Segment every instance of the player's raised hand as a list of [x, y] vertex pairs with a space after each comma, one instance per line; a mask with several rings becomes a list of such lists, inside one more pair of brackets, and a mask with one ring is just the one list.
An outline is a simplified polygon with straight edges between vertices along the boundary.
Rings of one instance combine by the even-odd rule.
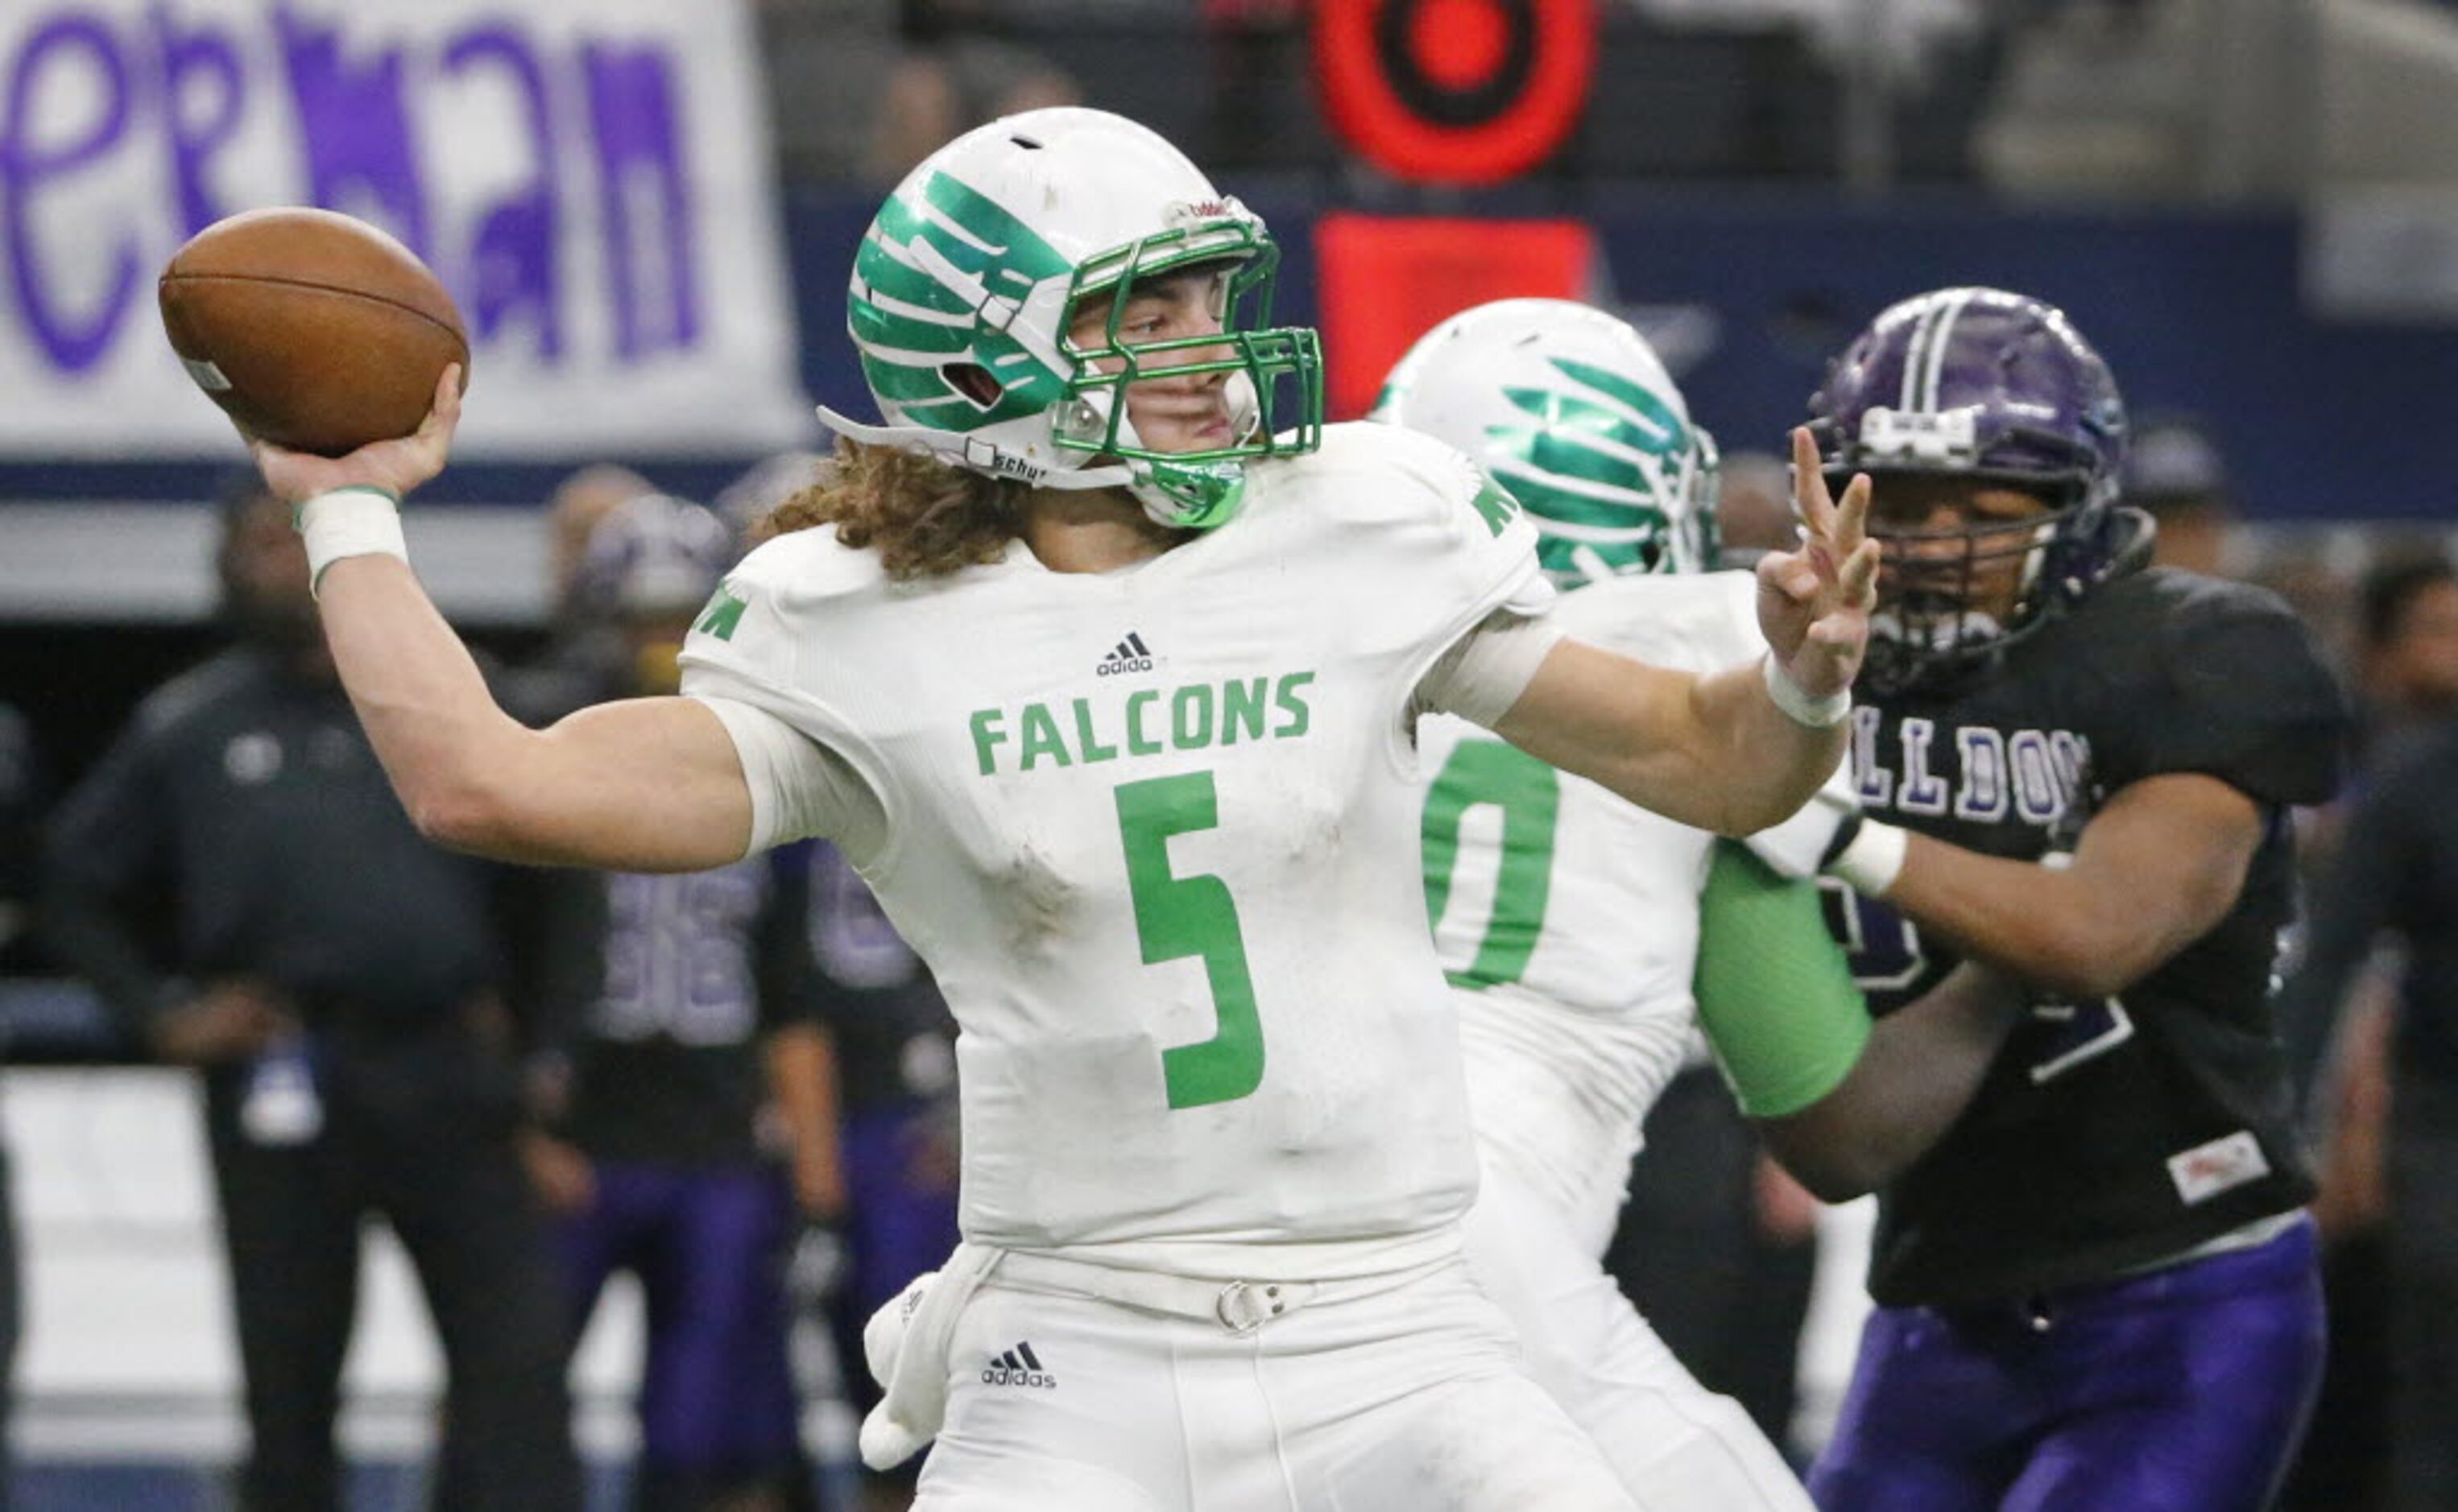
[[463, 406], [458, 364], [448, 364], [440, 375], [431, 409], [416, 431], [407, 436], [372, 443], [337, 459], [292, 450], [242, 433], [271, 492], [294, 506], [319, 493], [348, 487], [373, 487], [402, 497], [437, 475], [445, 466]]
[[1816, 697], [1844, 692], [1857, 673], [1866, 647], [1869, 613], [1875, 603], [1880, 547], [1864, 533], [1872, 484], [1865, 474], [1854, 476], [1839, 502], [1829, 495], [1814, 439], [1804, 426], [1792, 431], [1794, 490], [1802, 540], [1794, 550], [1770, 552], [1758, 565], [1760, 622], [1777, 661], [1799, 688]]

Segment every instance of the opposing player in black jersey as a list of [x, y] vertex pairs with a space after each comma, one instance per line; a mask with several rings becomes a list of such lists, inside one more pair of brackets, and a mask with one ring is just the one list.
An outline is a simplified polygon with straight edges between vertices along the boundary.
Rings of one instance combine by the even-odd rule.
[[2307, 1195], [2269, 1003], [2278, 940], [2292, 912], [2288, 807], [2327, 798], [2337, 782], [2343, 702], [2303, 628], [2266, 592], [2145, 567], [2151, 524], [2114, 498], [2126, 415], [2110, 370], [2058, 310], [2012, 293], [1959, 287], [1890, 307], [1842, 355], [1811, 407], [1831, 478], [1870, 473], [1885, 567], [1853, 754], [1864, 818], [1846, 820], [1828, 850], [1843, 935], [1874, 1006], [1904, 1002], [1965, 954], [1993, 962], [2039, 994], [1964, 1119], [1884, 1194], [1870, 1285], [1877, 1300], [1836, 1436], [1810, 1482], [1828, 1512], [2076, 1509], [2217, 1512], [2263, 1506], [2299, 1440], [2321, 1362], [2323, 1326]]

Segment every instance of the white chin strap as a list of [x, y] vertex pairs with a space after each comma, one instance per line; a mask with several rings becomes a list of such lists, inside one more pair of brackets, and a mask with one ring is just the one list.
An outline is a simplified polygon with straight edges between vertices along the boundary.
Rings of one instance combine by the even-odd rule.
[[1580, 575], [1583, 584], [1601, 582], [1617, 575], [1614, 570], [1592, 545], [1581, 543], [1574, 548], [1571, 554], [1572, 565]]
[[[1126, 488], [1152, 521], [1169, 528], [1178, 526], [1181, 506], [1165, 491], [1151, 487], [1149, 464], [1124, 463], [1102, 467], [1080, 469], [1078, 477], [1098, 475], [1104, 483], [1060, 483], [1053, 480], [1045, 486], [1062, 487], [1105, 487], [1111, 479]], [[1114, 409], [1121, 401], [1120, 389], [1109, 387], [1080, 396], [1080, 401], [1106, 429]], [[1114, 440], [1119, 445], [1139, 449], [1145, 447], [1129, 413], [1117, 415]]]
[[1048, 468], [981, 439], [929, 427], [865, 424], [821, 405], [815, 410], [823, 425], [833, 432], [861, 443], [927, 454], [952, 466], [996, 477], [1010, 478], [1033, 487], [1071, 491], [1134, 485], [1138, 475], [1123, 463], [1095, 467]]
[[1260, 425], [1260, 406], [1255, 383], [1249, 373], [1240, 369], [1228, 375], [1224, 387], [1233, 436], [1242, 443], [1252, 438]]
[[[1255, 383], [1246, 371], [1230, 372], [1223, 383], [1223, 395], [1233, 438], [1239, 445], [1251, 441], [1260, 425], [1260, 405]], [[1114, 386], [1080, 395], [1080, 401], [1096, 418], [1101, 426], [1107, 427], [1113, 408], [1120, 402], [1120, 391]], [[1140, 449], [1145, 445], [1135, 426], [1131, 411], [1118, 419], [1115, 440], [1125, 445]]]

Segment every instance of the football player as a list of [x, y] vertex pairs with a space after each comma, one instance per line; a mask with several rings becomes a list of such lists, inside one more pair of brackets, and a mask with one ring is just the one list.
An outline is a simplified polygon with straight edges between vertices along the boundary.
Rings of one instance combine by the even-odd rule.
[[[1971, 972], [1877, 1032], [1823, 921], [1815, 882], [1772, 873], [1742, 845], [1633, 806], [1594, 783], [1563, 774], [1448, 715], [1420, 726], [1429, 787], [1425, 845], [1429, 913], [1460, 1013], [1482, 1179], [1466, 1232], [1477, 1277], [1519, 1330], [1532, 1371], [1605, 1450], [1639, 1504], [1689, 1510], [1809, 1508], [1784, 1460], [1736, 1402], [1700, 1387], [1601, 1268], [1646, 1115], [1703, 1025], [1746, 1110], [1764, 1125], [1772, 1147], [1830, 1199], [1857, 1194], [1907, 1162], [1961, 1108], [2019, 1010], [2010, 991]], [[1515, 497], [1537, 528], [1539, 559], [1564, 595], [1553, 616], [1580, 637], [1666, 666], [1712, 669], [1746, 655], [1756, 636], [1752, 574], [1706, 570], [1714, 563], [1715, 448], [1649, 343], [1626, 322], [1584, 304], [1510, 299], [1455, 315], [1423, 338], [1387, 379], [1375, 416], [1459, 445]], [[1813, 810], [1748, 842], [1809, 870], [1835, 822]], [[1849, 774], [1840, 768], [1820, 801], [1849, 808]]]
[[1810, 407], [1829, 478], [1868, 473], [1885, 563], [1853, 758], [1864, 820], [1845, 820], [1829, 850], [1858, 978], [1880, 1007], [1903, 1001], [1960, 959], [1982, 959], [2026, 983], [2037, 1005], [1999, 1056], [1968, 1116], [1884, 1194], [1869, 1287], [1877, 1300], [1836, 1434], [1809, 1481], [1822, 1508], [1930, 1512], [2007, 1506], [2214, 1512], [2265, 1506], [2299, 1440], [2321, 1364], [2323, 1328], [2308, 1195], [2269, 998], [2292, 899], [2290, 806], [2322, 802], [2337, 785], [2343, 700], [2303, 626], [2270, 593], [2170, 570], [2147, 569], [2150, 522], [2115, 497], [2127, 416], [2110, 368], [2059, 310], [2015, 293], [1954, 287], [1891, 306], [1841, 355]]
[[[836, 1071], [813, 999], [806, 860], [789, 851], [682, 876], [611, 872], [593, 878], [532, 930], [560, 967], [550, 974], [555, 1034], [531, 1090], [541, 1129], [526, 1134], [524, 1155], [543, 1198], [556, 1214], [575, 1346], [614, 1273], [633, 1274], [652, 1322], [638, 1377], [639, 1452], [633, 1478], [634, 1512], [772, 1512], [789, 1504], [802, 1470], [779, 1260], [797, 1226], [842, 1222], [845, 1191], [837, 1149]], [[735, 559], [735, 534], [707, 507], [640, 488], [601, 511], [572, 565], [562, 616], [599, 632], [572, 642], [548, 683], [579, 704], [676, 689], [679, 648], [698, 611]]]
[[959, 1024], [963, 1244], [939, 1275], [873, 1320], [887, 1398], [864, 1425], [864, 1457], [889, 1461], [937, 1434], [917, 1503], [925, 1508], [1629, 1507], [1598, 1452], [1520, 1368], [1507, 1327], [1466, 1273], [1457, 1228], [1476, 1182], [1454, 1020], [1424, 922], [1411, 725], [1421, 708], [1452, 711], [1687, 822], [1748, 833], [1794, 813], [1836, 763], [1876, 570], [1854, 484], [1836, 504], [1814, 466], [1801, 468], [1805, 545], [1761, 564], [1760, 613], [1771, 652], [1706, 677], [1656, 668], [1560, 635], [1520, 511], [1456, 451], [1390, 426], [1323, 427], [1315, 333], [1267, 323], [1275, 249], [1260, 221], [1156, 135], [1107, 113], [1062, 108], [1006, 118], [951, 141], [893, 192], [857, 254], [849, 321], [884, 425], [823, 414], [847, 440], [829, 477], [794, 503], [702, 612], [684, 652], [683, 696], [606, 704], [536, 733], [503, 716], [405, 565], [394, 499], [442, 466], [458, 409], [448, 377], [424, 433], [333, 461], [259, 447], [267, 476], [302, 507], [334, 655], [410, 810], [432, 834], [493, 854], [638, 870], [710, 867], [798, 835], [835, 840], [934, 972]]

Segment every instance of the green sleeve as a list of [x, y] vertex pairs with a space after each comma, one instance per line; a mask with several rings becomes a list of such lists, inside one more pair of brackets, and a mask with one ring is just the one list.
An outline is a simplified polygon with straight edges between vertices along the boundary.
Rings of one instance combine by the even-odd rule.
[[1782, 878], [1739, 843], [1719, 841], [1700, 904], [1700, 934], [1694, 983], [1699, 1021], [1742, 1110], [1755, 1119], [1785, 1116], [1818, 1102], [1842, 1082], [1858, 1061], [1871, 1033], [1872, 1023], [1843, 955], [1826, 931], [1816, 882]]

